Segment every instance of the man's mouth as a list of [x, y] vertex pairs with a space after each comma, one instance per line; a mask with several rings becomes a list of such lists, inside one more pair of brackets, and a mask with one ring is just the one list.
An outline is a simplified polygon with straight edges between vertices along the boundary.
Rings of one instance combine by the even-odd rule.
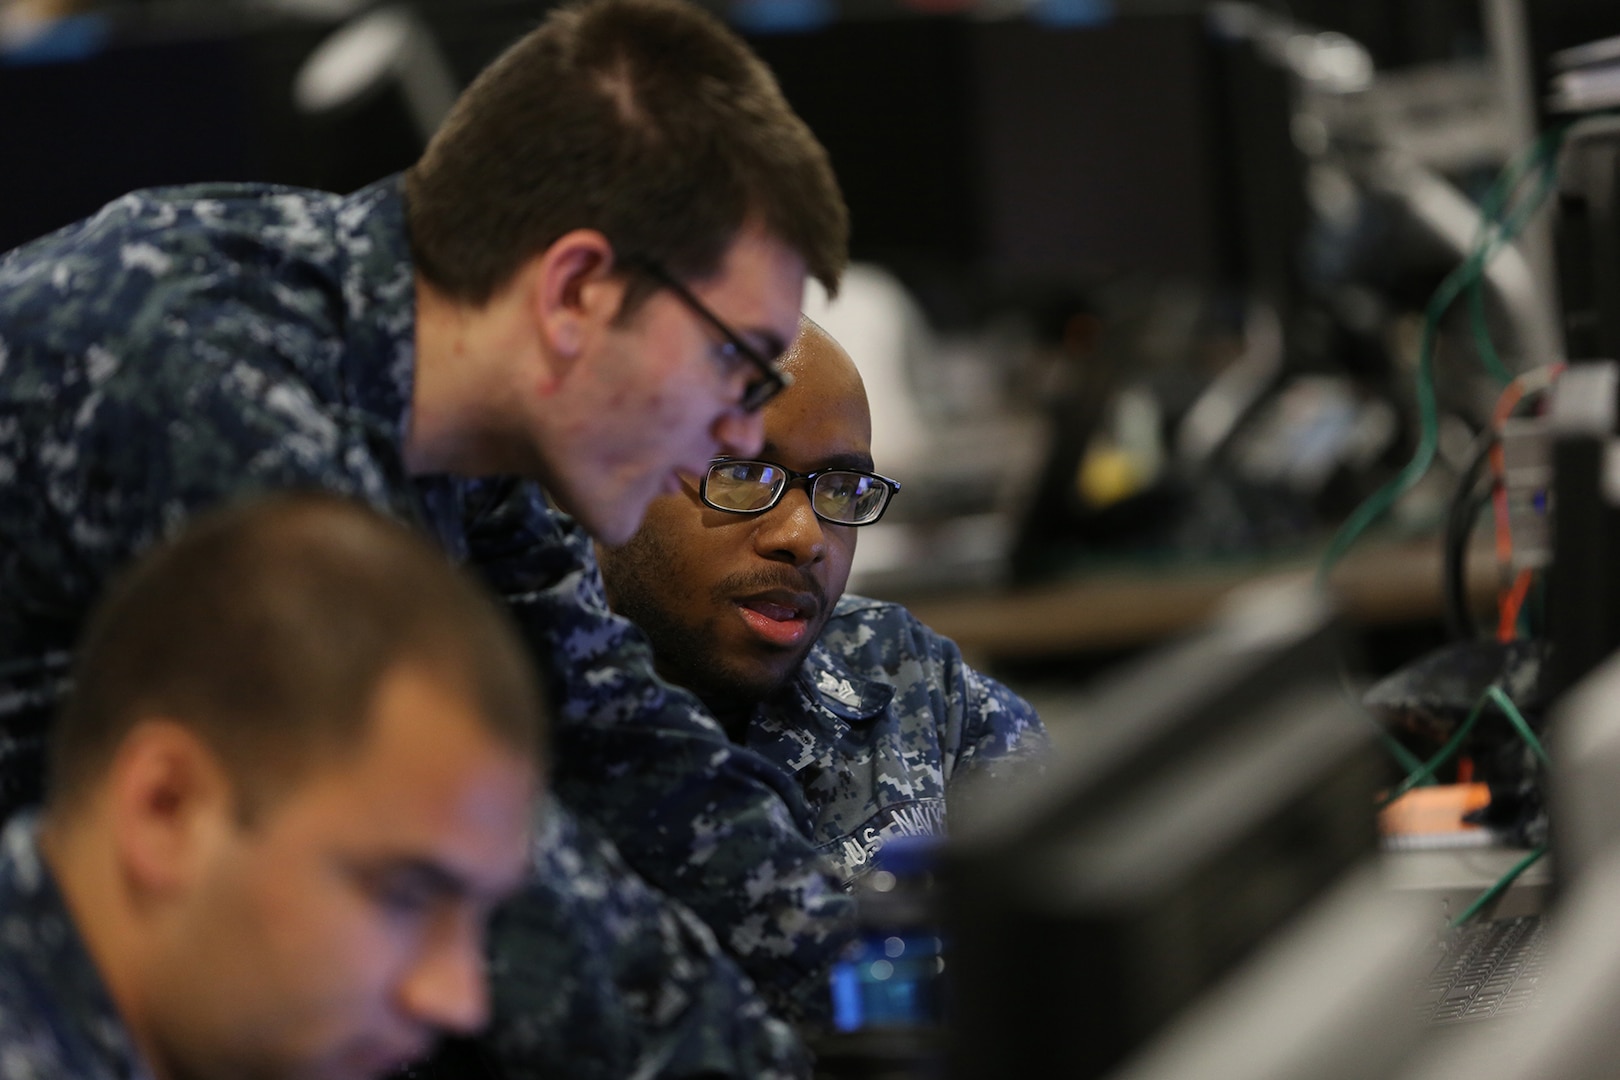
[[782, 591], [781, 590], [735, 599], [740, 614], [752, 632], [769, 643], [779, 646], [791, 646], [801, 643], [809, 631], [811, 622], [820, 607], [811, 594]]

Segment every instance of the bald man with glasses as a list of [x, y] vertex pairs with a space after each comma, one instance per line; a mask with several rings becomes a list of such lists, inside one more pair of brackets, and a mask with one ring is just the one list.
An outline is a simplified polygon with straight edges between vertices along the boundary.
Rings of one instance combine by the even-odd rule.
[[803, 799], [800, 824], [848, 887], [890, 837], [943, 832], [951, 788], [966, 775], [1018, 768], [1045, 753], [1046, 733], [1032, 707], [1004, 686], [966, 666], [954, 644], [929, 630], [898, 605], [844, 593], [860, 527], [879, 521], [902, 484], [875, 471], [870, 452], [871, 420], [864, 387], [851, 358], [820, 328], [807, 320], [781, 364], [789, 385], [765, 407], [765, 447], [753, 458], [717, 457], [702, 474], [682, 477], [683, 490], [654, 500], [638, 532], [623, 546], [598, 550], [611, 607], [641, 625], [652, 641], [659, 674], [699, 695], [735, 743], [791, 775]]

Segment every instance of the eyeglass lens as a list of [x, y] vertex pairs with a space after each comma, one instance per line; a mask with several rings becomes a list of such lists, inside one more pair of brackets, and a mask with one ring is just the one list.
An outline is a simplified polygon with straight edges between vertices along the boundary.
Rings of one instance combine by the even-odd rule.
[[[766, 462], [744, 461], [727, 461], [714, 464], [708, 473], [705, 496], [714, 505], [721, 509], [745, 513], [762, 511], [772, 506], [781, 496], [789, 480], [787, 470]], [[811, 501], [814, 511], [825, 519], [844, 524], [862, 524], [876, 519], [882, 512], [890, 494], [888, 486], [876, 478], [854, 471], [830, 470], [815, 474], [811, 484]]]

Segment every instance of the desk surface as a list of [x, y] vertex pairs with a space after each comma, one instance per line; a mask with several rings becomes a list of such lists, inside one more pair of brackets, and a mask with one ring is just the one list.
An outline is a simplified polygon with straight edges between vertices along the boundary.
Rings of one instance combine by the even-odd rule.
[[[1177, 633], [1206, 618], [1230, 590], [1266, 576], [1311, 578], [1319, 562], [1313, 555], [1264, 562], [1116, 569], [1019, 589], [980, 588], [962, 594], [895, 596], [932, 629], [953, 639], [975, 663], [996, 657], [1040, 657], [1145, 645]], [[1436, 538], [1412, 541], [1368, 543], [1351, 551], [1334, 568], [1328, 579], [1348, 618], [1359, 625], [1380, 625], [1437, 618], [1443, 613], [1441, 548]], [[1479, 553], [1469, 560], [1469, 590], [1477, 608], [1488, 607], [1496, 587], [1496, 570], [1487, 553]]]

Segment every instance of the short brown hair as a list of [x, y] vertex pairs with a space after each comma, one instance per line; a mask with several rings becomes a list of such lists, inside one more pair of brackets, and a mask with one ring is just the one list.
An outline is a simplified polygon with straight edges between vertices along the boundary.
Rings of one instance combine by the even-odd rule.
[[490, 597], [423, 539], [372, 509], [331, 494], [301, 493], [258, 497], [207, 514], [140, 560], [114, 583], [92, 616], [75, 657], [74, 684], [51, 734], [48, 799], [52, 808], [71, 804], [91, 788], [134, 723], [158, 715], [185, 724], [218, 754], [242, 797], [244, 818], [263, 805], [318, 756], [353, 748], [363, 738], [374, 692], [382, 678], [401, 663], [416, 664], [473, 705], [488, 730], [524, 756], [538, 755], [543, 714], [539, 686], [516, 630]]
[[481, 305], [514, 276], [519, 266], [574, 228], [602, 231], [622, 258], [657, 261], [683, 279], [701, 279], [717, 271], [730, 242], [750, 216], [804, 259], [811, 274], [833, 292], [847, 258], [848, 213], [824, 149], [784, 99], [772, 74], [737, 35], [687, 0], [589, 0], [557, 9], [489, 66], [468, 88], [407, 178], [407, 219], [416, 267], [435, 287], [462, 301]]

